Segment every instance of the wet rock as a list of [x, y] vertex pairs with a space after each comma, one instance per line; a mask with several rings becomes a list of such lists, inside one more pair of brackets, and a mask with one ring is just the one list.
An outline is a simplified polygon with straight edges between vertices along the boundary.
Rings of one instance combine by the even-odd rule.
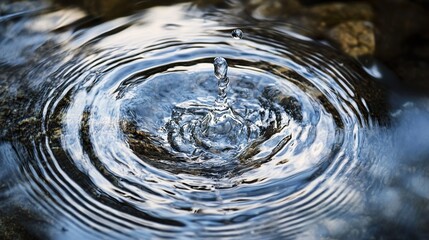
[[353, 57], [373, 54], [375, 50], [375, 43], [374, 28], [371, 22], [375, 16], [371, 5], [364, 3], [330, 3], [311, 5], [304, 5], [299, 1], [294, 0], [278, 1], [251, 1], [255, 9], [253, 15], [259, 18], [269, 18], [278, 17], [285, 18], [286, 22], [301, 26], [308, 30], [316, 37], [329, 38], [335, 42], [345, 53]]
[[249, 3], [249, 7], [253, 8], [253, 15], [259, 16], [261, 18], [279, 18], [277, 17], [286, 18], [286, 22], [292, 22], [298, 25], [309, 28], [323, 30], [329, 29], [331, 27], [346, 21], [356, 20], [369, 21], [373, 19], [373, 14], [372, 7], [366, 3], [333, 3], [310, 5], [305, 5], [301, 3], [304, 1], [292, 0], [272, 0], [266, 1], [258, 0], [254, 0]]
[[365, 20], [369, 21], [373, 19], [374, 15], [372, 8], [369, 4], [365, 3], [330, 3], [328, 4], [320, 4], [309, 8], [308, 13], [321, 20], [325, 23], [326, 26], [331, 26], [345, 21], [356, 20]]
[[336, 3], [320, 4], [310, 7], [305, 13], [309, 15], [312, 19], [317, 24], [319, 28], [329, 28], [336, 25], [346, 22], [351, 21], [371, 21], [374, 14], [372, 8], [369, 4], [363, 3], [357, 2], [359, 3]]
[[371, 22], [363, 21], [349, 21], [337, 25], [328, 32], [328, 36], [336, 43], [338, 44], [342, 51], [349, 55], [349, 56], [356, 57], [367, 55], [372, 55], [375, 50], [375, 41], [374, 30], [373, 26]]
[[365, 55], [372, 55], [375, 50], [375, 41], [374, 28], [371, 22], [375, 16], [371, 5], [361, 2], [355, 3], [333, 3], [319, 4], [309, 7], [302, 13], [308, 18], [306, 27], [309, 27], [319, 31], [324, 38], [328, 38], [338, 45], [341, 50], [348, 55], [353, 57], [357, 57]]

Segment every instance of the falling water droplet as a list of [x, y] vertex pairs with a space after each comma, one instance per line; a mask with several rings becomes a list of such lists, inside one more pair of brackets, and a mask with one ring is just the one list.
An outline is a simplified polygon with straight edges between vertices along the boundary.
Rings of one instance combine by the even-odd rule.
[[231, 32], [231, 36], [235, 39], [242, 39], [243, 35], [243, 31], [239, 29], [235, 29]]

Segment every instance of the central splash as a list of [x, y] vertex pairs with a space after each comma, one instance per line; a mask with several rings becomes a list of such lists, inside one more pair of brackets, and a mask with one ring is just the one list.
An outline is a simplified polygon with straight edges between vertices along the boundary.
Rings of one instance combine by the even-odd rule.
[[[222, 157], [223, 160], [225, 156], [233, 157], [237, 155], [249, 142], [251, 134], [251, 124], [233, 110], [228, 102], [227, 93], [229, 83], [229, 79], [227, 75], [228, 69], [227, 61], [221, 57], [214, 58], [214, 74], [218, 81], [218, 94], [213, 106], [205, 105], [198, 102], [192, 101], [185, 102], [177, 105], [173, 111], [172, 119], [167, 125], [169, 140], [177, 151], [193, 155], [190, 157], [205, 158], [212, 158], [215, 156], [208, 156], [204, 153], [218, 154], [216, 158]], [[256, 135], [255, 130], [252, 135]]]
[[213, 107], [203, 119], [200, 125], [197, 126], [196, 137], [197, 142], [202, 146], [213, 152], [237, 149], [241, 148], [245, 144], [246, 144], [249, 137], [249, 127], [245, 124], [245, 120], [233, 111], [233, 109], [229, 106], [227, 96], [227, 90], [229, 83], [229, 79], [227, 75], [228, 65], [225, 59], [221, 57], [216, 57], [214, 60], [214, 71], [215, 75], [218, 80], [218, 95]]

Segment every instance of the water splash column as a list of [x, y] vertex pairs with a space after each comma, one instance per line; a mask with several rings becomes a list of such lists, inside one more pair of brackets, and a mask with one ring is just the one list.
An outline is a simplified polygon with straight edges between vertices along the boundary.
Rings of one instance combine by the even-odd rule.
[[227, 62], [224, 58], [220, 57], [216, 57], [214, 60], [214, 71], [215, 75], [218, 80], [218, 94], [217, 98], [215, 102], [215, 109], [218, 111], [224, 111], [228, 109], [229, 107], [227, 97], [227, 88], [229, 84], [229, 79], [227, 76], [228, 66]]

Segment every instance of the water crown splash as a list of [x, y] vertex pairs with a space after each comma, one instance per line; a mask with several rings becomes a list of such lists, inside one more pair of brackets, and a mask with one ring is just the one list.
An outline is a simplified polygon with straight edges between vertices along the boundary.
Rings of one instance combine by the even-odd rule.
[[179, 104], [174, 108], [171, 119], [165, 128], [168, 132], [168, 141], [175, 150], [181, 153], [185, 153], [188, 159], [197, 159], [201, 160], [212, 159], [223, 159], [221, 160], [234, 159], [248, 145], [251, 132], [248, 122], [241, 116], [235, 112], [228, 102], [227, 93], [230, 81], [228, 75], [228, 63], [223, 57], [216, 57], [213, 62], [214, 70], [214, 75], [217, 80], [217, 97], [213, 104], [209, 105], [193, 100], [186, 101]]
[[228, 150], [235, 149], [245, 143], [247, 143], [248, 135], [248, 129], [244, 119], [233, 111], [228, 103], [227, 94], [227, 90], [229, 83], [229, 79], [227, 75], [228, 69], [227, 61], [221, 57], [216, 57], [214, 60], [214, 73], [218, 81], [218, 95], [213, 108], [204, 118], [201, 124], [201, 138], [203, 145], [204, 145], [212, 149], [223, 150]]

